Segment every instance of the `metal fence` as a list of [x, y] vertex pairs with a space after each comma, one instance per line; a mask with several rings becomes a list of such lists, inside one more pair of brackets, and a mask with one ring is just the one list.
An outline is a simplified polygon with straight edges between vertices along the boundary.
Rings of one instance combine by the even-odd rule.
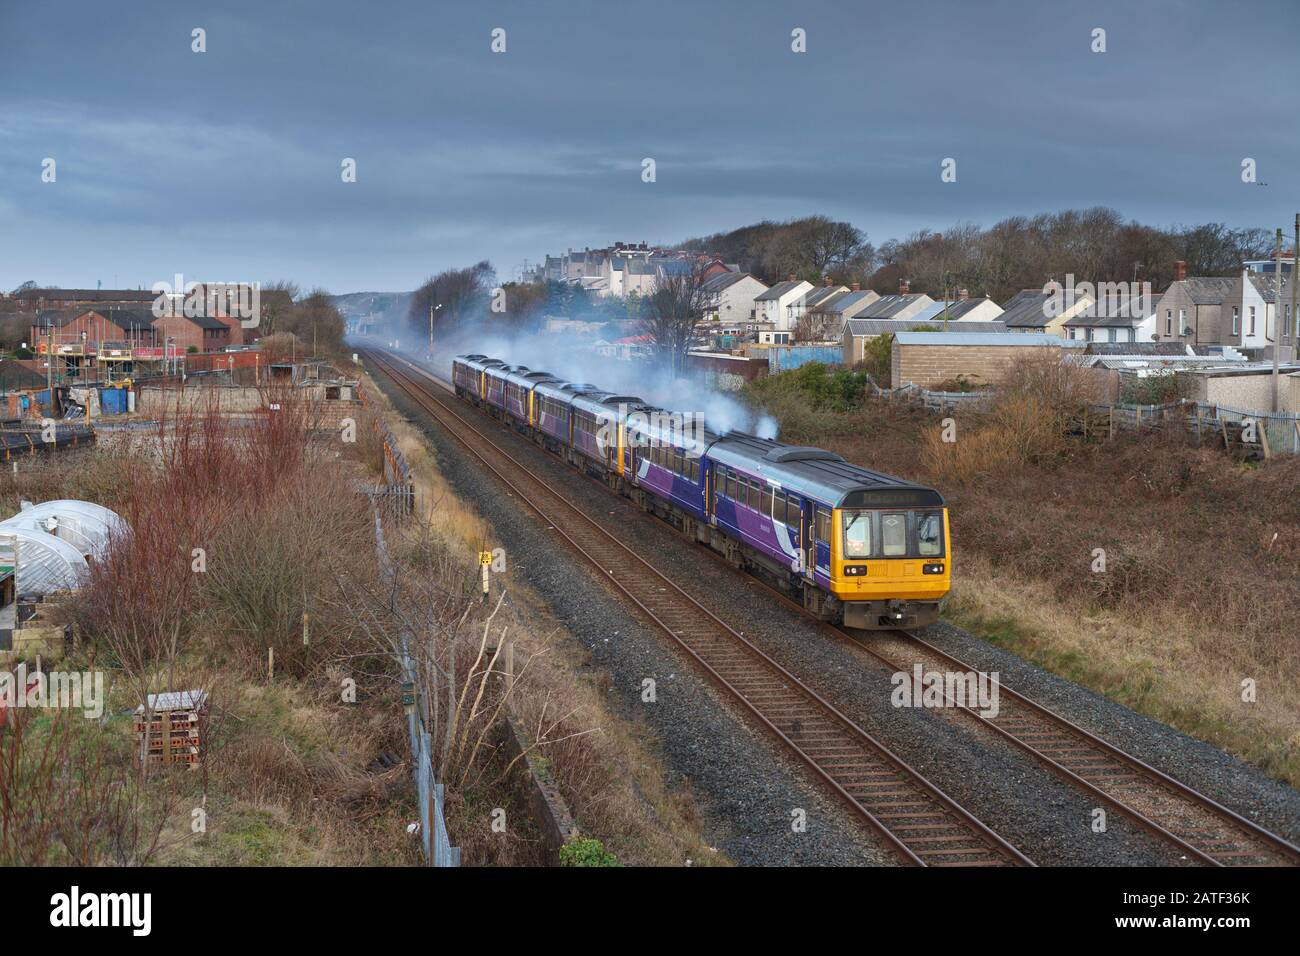
[[[411, 514], [414, 510], [415, 500], [413, 473], [386, 421], [376, 414], [374, 427], [381, 437], [383, 449], [383, 483], [370, 489], [371, 498], [382, 506], [388, 516], [399, 517]], [[363, 390], [358, 388], [357, 393], [362, 405], [368, 407], [369, 403]]]
[[[421, 844], [426, 865], [438, 867], [459, 867], [461, 860], [460, 848], [451, 846], [445, 820], [444, 786], [437, 781], [433, 765], [433, 749], [430, 735], [423, 723], [424, 706], [420, 690], [421, 685], [417, 667], [411, 653], [411, 638], [409, 632], [402, 630], [399, 637], [398, 663], [401, 671], [403, 704], [407, 716], [409, 750], [419, 803]], [[376, 507], [374, 511], [376, 546], [383, 575], [391, 582], [396, 571], [389, 556], [383, 531], [380, 509]]]
[[[1172, 420], [1181, 422], [1198, 436], [1221, 435], [1227, 444], [1234, 440], [1247, 445], [1256, 444], [1267, 457], [1276, 454], [1300, 455], [1300, 415], [1256, 411], [1185, 399], [1181, 401], [1159, 405], [1116, 404], [1089, 405], [1089, 414], [1109, 416], [1112, 432], [1116, 429], [1136, 430], [1163, 427]], [[1255, 442], [1240, 437], [1250, 424], [1254, 425]]]
[[[1083, 435], [1089, 436], [1089, 418], [1104, 419], [1099, 430], [1112, 435], [1118, 430], [1138, 430], [1164, 427], [1172, 421], [1181, 422], [1199, 437], [1217, 434], [1223, 437], [1226, 444], [1239, 443], [1258, 446], [1266, 457], [1276, 454], [1300, 455], [1300, 415], [1255, 411], [1185, 399], [1175, 402], [1158, 405], [1124, 404], [1090, 404], [1083, 420]], [[880, 399], [917, 402], [934, 411], [947, 411], [986, 400], [995, 393], [989, 391], [963, 392], [930, 391], [911, 384], [892, 389], [882, 388], [869, 380], [867, 393]], [[1243, 431], [1253, 422], [1256, 438], [1253, 442], [1242, 438]]]
[[909, 383], [896, 388], [882, 388], [873, 381], [868, 381], [868, 392], [874, 396], [886, 400], [898, 400], [916, 402], [934, 410], [950, 410], [962, 405], [976, 404], [991, 397], [994, 393], [989, 391], [961, 392], [931, 391]]

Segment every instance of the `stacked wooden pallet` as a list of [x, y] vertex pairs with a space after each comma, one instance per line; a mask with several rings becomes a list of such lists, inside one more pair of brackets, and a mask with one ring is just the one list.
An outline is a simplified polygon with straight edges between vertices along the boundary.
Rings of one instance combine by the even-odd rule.
[[149, 695], [148, 706], [142, 705], [136, 709], [134, 723], [136, 738], [135, 763], [138, 768], [145, 758], [151, 763], [173, 764], [182, 763], [195, 767], [201, 763], [208, 720], [208, 694], [198, 690]]

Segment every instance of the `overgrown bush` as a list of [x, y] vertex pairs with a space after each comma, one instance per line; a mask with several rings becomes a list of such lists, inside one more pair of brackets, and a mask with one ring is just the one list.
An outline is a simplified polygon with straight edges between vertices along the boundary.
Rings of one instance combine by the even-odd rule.
[[580, 837], [569, 841], [560, 848], [560, 861], [562, 866], [577, 867], [616, 867], [621, 866], [615, 856], [607, 851], [598, 839]]
[[1180, 374], [1175, 370], [1146, 375], [1141, 377], [1134, 375], [1122, 375], [1121, 382], [1120, 402], [1126, 404], [1151, 405], [1160, 405], [1172, 403], [1190, 397], [1192, 384], [1188, 376]]

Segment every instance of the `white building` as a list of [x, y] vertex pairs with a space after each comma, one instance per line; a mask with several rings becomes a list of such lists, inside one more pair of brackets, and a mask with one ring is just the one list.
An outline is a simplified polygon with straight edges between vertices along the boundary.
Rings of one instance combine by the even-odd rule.
[[792, 308], [796, 302], [806, 295], [814, 288], [811, 283], [791, 277], [787, 280], [776, 284], [755, 298], [756, 320], [771, 323], [775, 331], [788, 332], [793, 330]]
[[768, 290], [767, 286], [748, 273], [728, 272], [712, 276], [701, 285], [701, 292], [709, 297], [704, 314], [705, 320], [738, 326], [755, 321], [756, 299]]

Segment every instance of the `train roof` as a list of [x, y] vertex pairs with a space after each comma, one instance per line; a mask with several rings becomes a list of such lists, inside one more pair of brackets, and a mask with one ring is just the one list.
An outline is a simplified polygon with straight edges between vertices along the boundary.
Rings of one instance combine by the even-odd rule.
[[682, 413], [658, 408], [639, 409], [627, 416], [626, 427], [629, 434], [636, 433], [654, 441], [657, 445], [674, 447], [693, 452], [698, 455], [704, 454], [721, 436], [704, 426], [697, 430], [693, 425], [694, 419], [689, 420], [692, 424], [688, 425]]
[[558, 380], [545, 380], [537, 383], [534, 390], [536, 394], [549, 396], [566, 403], [571, 401], [576, 394], [569, 384]]
[[931, 488], [851, 464], [835, 453], [821, 449], [789, 445], [740, 432], [730, 432], [712, 445], [707, 452], [712, 460], [763, 478], [782, 487], [838, 507], [910, 507], [943, 506], [943, 497]]
[[458, 362], [477, 370], [481, 371], [489, 367], [496, 367], [505, 365], [499, 360], [476, 354], [456, 356], [453, 361]]
[[573, 398], [571, 403], [574, 408], [579, 408], [596, 415], [607, 416], [611, 415], [611, 409], [602, 403], [602, 398], [610, 396], [612, 393], [596, 391], [576, 394]]
[[539, 371], [531, 371], [519, 369], [513, 371], [507, 371], [504, 377], [508, 380], [531, 389], [540, 381], [558, 381], [558, 378], [550, 373]]

